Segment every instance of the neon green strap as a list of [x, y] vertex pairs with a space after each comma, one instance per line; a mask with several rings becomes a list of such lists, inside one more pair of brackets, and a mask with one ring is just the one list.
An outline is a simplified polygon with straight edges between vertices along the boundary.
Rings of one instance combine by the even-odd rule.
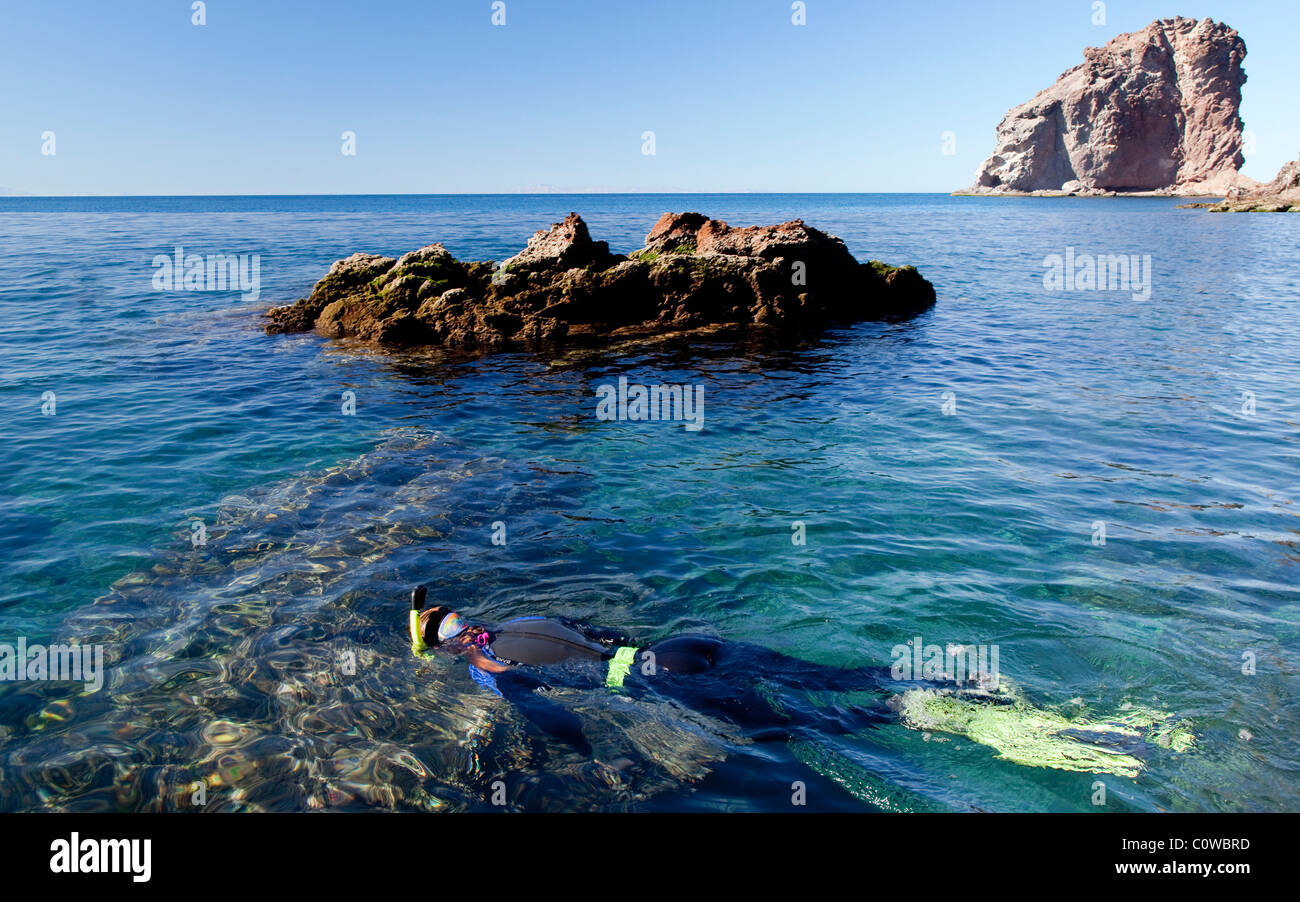
[[622, 646], [617, 649], [614, 657], [610, 660], [606, 682], [607, 687], [615, 689], [621, 688], [635, 659], [636, 647]]

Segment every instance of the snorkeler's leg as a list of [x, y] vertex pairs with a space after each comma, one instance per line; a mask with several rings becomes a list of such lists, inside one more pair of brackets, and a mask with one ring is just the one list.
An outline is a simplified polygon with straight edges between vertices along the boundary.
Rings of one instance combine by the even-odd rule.
[[649, 664], [651, 670], [662, 670], [669, 673], [686, 674], [697, 674], [712, 670], [717, 666], [719, 653], [726, 643], [713, 637], [688, 635], [671, 638], [654, 643], [639, 653], [638, 657], [643, 665]]
[[[713, 673], [690, 684], [696, 707], [716, 711], [751, 732], [762, 731], [775, 735], [809, 729], [828, 734], [852, 733], [898, 719], [886, 704], [884, 685], [891, 679], [887, 667], [836, 668], [788, 656], [765, 647], [747, 643], [719, 642], [712, 652]], [[849, 704], [830, 697], [815, 704], [803, 694], [807, 692], [857, 692], [869, 690], [874, 696]]]
[[[764, 647], [747, 645], [735, 648], [735, 665], [748, 664], [771, 684], [768, 696], [772, 704], [783, 707], [795, 723], [824, 734], [850, 734], [883, 724], [898, 722], [897, 714], [888, 705], [889, 692], [897, 686], [887, 666], [869, 666], [854, 668], [841, 668], [790, 656]], [[829, 693], [872, 693], [865, 698], [860, 694], [851, 702], [832, 697], [821, 699], [822, 704], [814, 704], [803, 695], [808, 692]], [[790, 691], [776, 692], [777, 687]]]
[[633, 670], [637, 677], [633, 684], [674, 699], [694, 711], [724, 719], [741, 727], [754, 739], [784, 738], [785, 719], [776, 714], [756, 690], [754, 681], [718, 668], [719, 655], [727, 643], [714, 637], [687, 635], [658, 641], [639, 651]]
[[836, 667], [787, 655], [769, 648], [753, 644], [728, 642], [719, 655], [718, 665], [729, 670], [737, 670], [794, 689], [809, 691], [847, 692], [865, 690], [885, 691], [893, 682], [889, 668], [884, 666], [869, 666], [853, 668]]
[[[721, 717], [739, 726], [755, 741], [782, 740], [805, 729], [834, 734], [853, 733], [897, 718], [886, 706], [881, 684], [890, 677], [886, 668], [843, 669], [830, 667], [787, 656], [761, 646], [730, 642], [702, 636], [682, 636], [654, 643], [638, 655], [640, 664], [651, 663], [653, 668], [641, 670], [645, 684], [702, 713]], [[847, 692], [865, 689], [880, 693], [880, 697], [856, 704], [841, 704], [831, 699], [817, 706], [802, 695], [803, 691]]]

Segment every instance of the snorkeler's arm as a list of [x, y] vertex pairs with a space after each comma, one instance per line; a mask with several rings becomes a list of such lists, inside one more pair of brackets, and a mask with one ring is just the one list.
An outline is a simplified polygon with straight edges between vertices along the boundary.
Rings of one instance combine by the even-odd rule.
[[466, 657], [471, 665], [481, 670], [492, 673], [502, 673], [512, 670], [511, 666], [489, 658], [476, 647], [471, 647], [465, 652]]

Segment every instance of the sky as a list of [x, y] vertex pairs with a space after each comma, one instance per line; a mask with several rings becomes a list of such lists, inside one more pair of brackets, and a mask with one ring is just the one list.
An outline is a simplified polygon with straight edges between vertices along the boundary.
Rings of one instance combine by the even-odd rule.
[[[1082, 59], [1082, 50], [1166, 16], [1211, 17], [1237, 28], [1248, 48], [1242, 111], [1252, 151], [1242, 172], [1264, 181], [1300, 152], [1293, 0], [1108, 0], [1101, 25], [1092, 0], [804, 0], [805, 25], [795, 25], [792, 0], [503, 0], [505, 25], [493, 25], [493, 0], [207, 0], [198, 26], [192, 0], [0, 0], [0, 194], [90, 195], [623, 192], [935, 192], [965, 188], [993, 148], [996, 125], [1008, 109], [1028, 99]], [[353, 133], [353, 154], [345, 153], [344, 132]]]

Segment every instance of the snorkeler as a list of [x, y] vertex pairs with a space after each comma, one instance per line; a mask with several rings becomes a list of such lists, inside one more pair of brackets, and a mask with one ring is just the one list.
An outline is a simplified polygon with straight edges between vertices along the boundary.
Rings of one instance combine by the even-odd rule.
[[829, 691], [880, 690], [894, 682], [887, 668], [839, 669], [796, 659], [759, 646], [696, 635], [679, 636], [639, 646], [623, 633], [540, 616], [519, 617], [491, 628], [471, 623], [445, 605], [423, 609], [427, 588], [421, 585], [412, 591], [409, 627], [413, 650], [419, 655], [435, 650], [466, 657], [474, 681], [520, 706], [528, 718], [550, 733], [582, 748], [586, 745], [575, 717], [541, 698], [534, 690], [562, 684], [586, 688], [603, 675], [606, 687], [635, 694], [657, 690], [703, 713], [719, 714], [756, 738], [784, 739], [805, 729], [836, 733], [850, 732], [894, 718], [882, 701], [870, 707], [833, 705], [813, 707], [778, 690]]
[[[688, 634], [639, 646], [623, 633], [540, 616], [519, 617], [492, 628], [470, 623], [445, 605], [424, 609], [427, 588], [421, 585], [412, 592], [408, 626], [413, 650], [420, 656], [437, 649], [467, 658], [474, 681], [513, 702], [538, 728], [586, 753], [591, 752], [577, 717], [537, 690], [561, 686], [588, 689], [602, 674], [607, 688], [632, 695], [660, 692], [698, 712], [722, 717], [743, 730], [751, 741], [781, 740], [821, 734], [846, 734], [884, 723], [901, 723], [911, 729], [960, 735], [996, 750], [1000, 757], [1026, 765], [1077, 771], [1135, 776], [1156, 746], [1177, 753], [1189, 751], [1196, 740], [1189, 727], [1169, 713], [1131, 705], [1115, 716], [1098, 719], [1067, 716], [1033, 707], [1015, 687], [994, 675], [991, 691], [979, 673], [964, 681], [897, 680], [886, 667], [838, 668], [794, 658], [762, 646]], [[822, 697], [812, 704], [806, 693], [852, 692], [864, 690], [873, 693], [863, 704], [838, 705]]]

